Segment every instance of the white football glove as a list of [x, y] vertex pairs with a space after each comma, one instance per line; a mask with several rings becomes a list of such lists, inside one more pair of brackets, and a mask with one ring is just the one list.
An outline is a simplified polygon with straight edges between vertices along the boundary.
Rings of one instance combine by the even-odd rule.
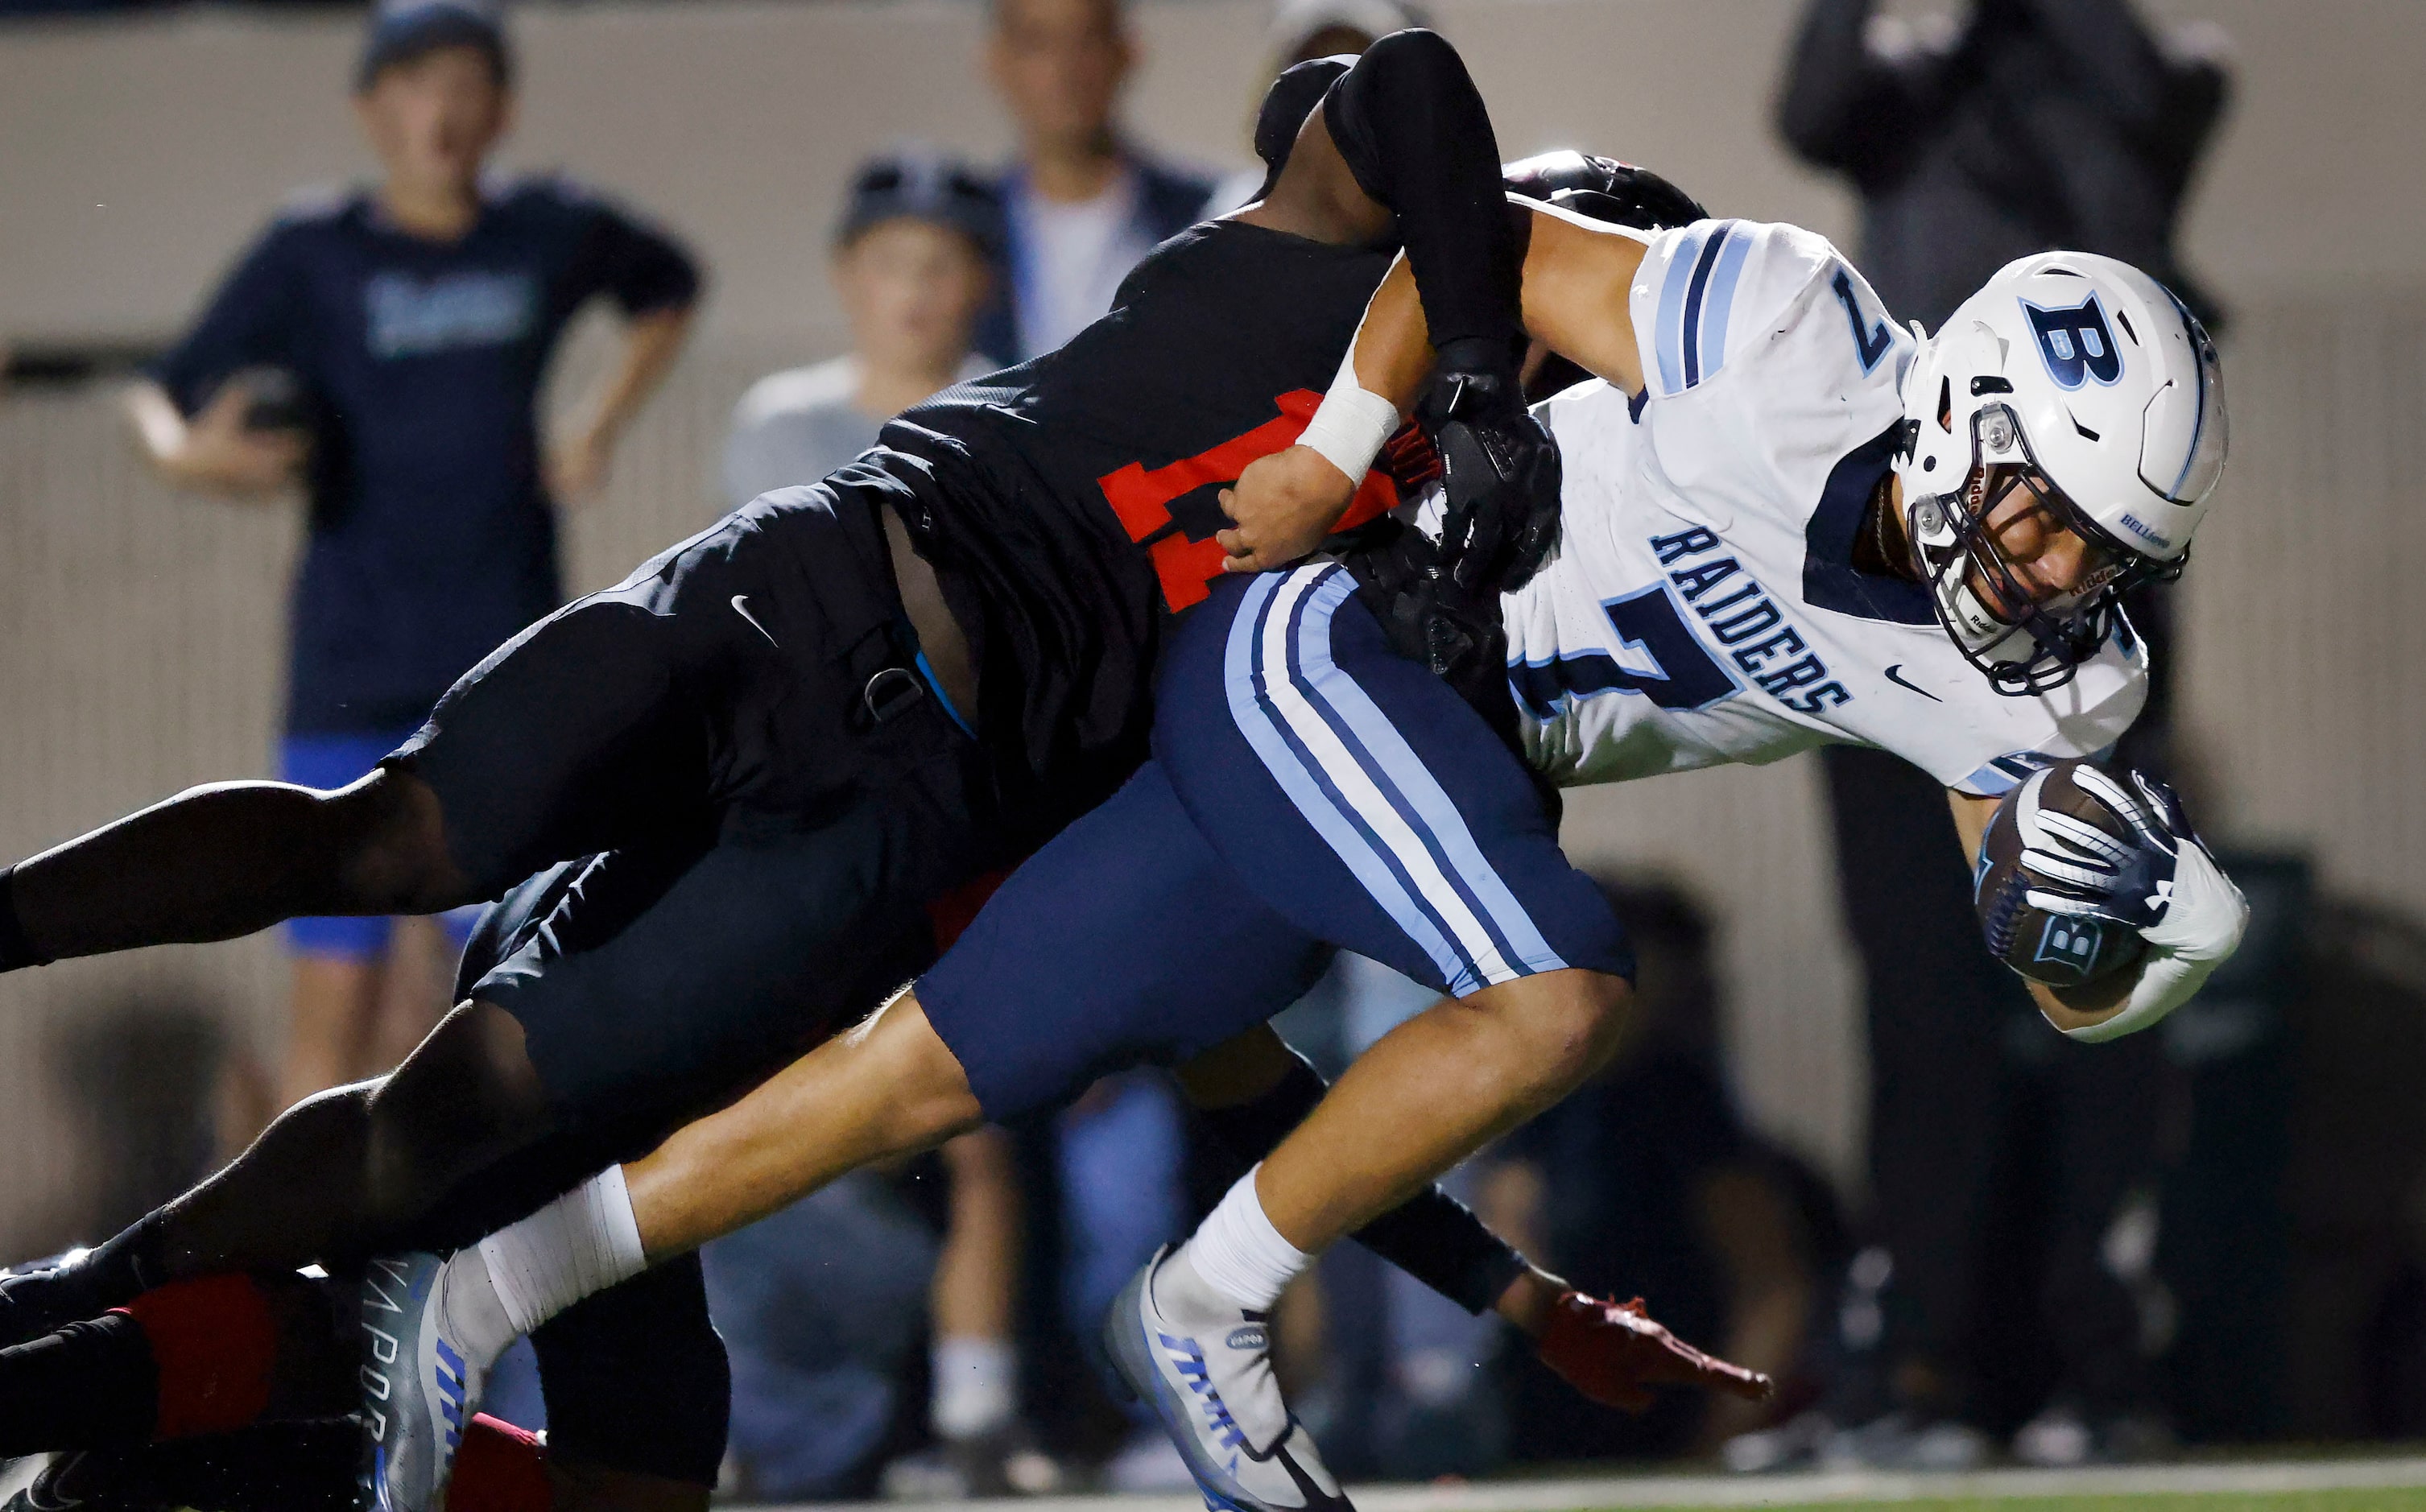
[[2038, 800], [2047, 774], [2034, 775], [2017, 798], [2016, 823], [2025, 846], [2020, 865], [2032, 883], [2025, 897], [2031, 906], [2049, 912], [2112, 921], [2137, 929], [2148, 945], [2132, 993], [2122, 1010], [2097, 1024], [2062, 1031], [2086, 1043], [2104, 1041], [2148, 1027], [2191, 998], [2214, 968], [2235, 951], [2247, 923], [2247, 903], [2197, 837], [2176, 795], [2168, 786], [2139, 772], [2129, 774], [2135, 793], [2097, 768], [2082, 765], [2073, 769], [2073, 781], [2114, 812], [2134, 835], [2127, 844], [2084, 821], [2045, 809]]

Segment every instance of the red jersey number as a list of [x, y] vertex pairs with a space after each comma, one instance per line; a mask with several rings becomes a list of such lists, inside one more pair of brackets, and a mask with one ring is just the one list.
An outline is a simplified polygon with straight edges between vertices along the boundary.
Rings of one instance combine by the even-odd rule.
[[[1197, 455], [1153, 470], [1133, 461], [1099, 478], [1099, 487], [1133, 541], [1148, 542], [1168, 607], [1176, 613], [1208, 597], [1208, 584], [1221, 574], [1225, 553], [1216, 539], [1190, 539], [1174, 523], [1168, 507], [1173, 501], [1209, 483], [1233, 483], [1250, 462], [1293, 444], [1310, 422], [1321, 400], [1312, 390], [1298, 390], [1276, 398], [1277, 417]], [[1336, 529], [1347, 530], [1375, 518], [1397, 505], [1397, 488], [1386, 474], [1368, 471]]]

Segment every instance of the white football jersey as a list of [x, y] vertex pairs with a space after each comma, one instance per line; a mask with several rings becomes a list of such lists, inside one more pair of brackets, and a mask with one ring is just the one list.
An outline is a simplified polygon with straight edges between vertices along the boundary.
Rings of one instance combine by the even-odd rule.
[[1534, 763], [1564, 785], [1617, 780], [1725, 763], [1767, 763], [1830, 741], [1884, 748], [1967, 794], [1999, 795], [2051, 760], [2098, 753], [2123, 734], [2146, 698], [2146, 651], [2120, 630], [2066, 686], [2032, 699], [1997, 694], [1942, 630], [1923, 586], [1854, 571], [1850, 557], [1867, 503], [1888, 467], [1901, 416], [1897, 381], [1917, 346], [1828, 240], [1795, 227], [1711, 219], [1661, 233], [1651, 242], [1629, 298], [1648, 387], [1639, 398], [1593, 380], [1540, 406], [1563, 452], [1563, 538], [1555, 558], [1505, 605], [1512, 681]]

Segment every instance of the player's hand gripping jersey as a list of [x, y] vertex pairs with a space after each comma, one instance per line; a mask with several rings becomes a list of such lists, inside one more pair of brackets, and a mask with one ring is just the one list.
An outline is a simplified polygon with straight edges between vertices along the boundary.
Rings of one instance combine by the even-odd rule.
[[1898, 380], [1917, 349], [1860, 276], [1825, 238], [1791, 226], [1709, 219], [1655, 236], [1629, 295], [1647, 389], [1639, 399], [1594, 379], [1540, 406], [1564, 454], [1564, 535], [1558, 557], [1506, 604], [1511, 670], [1532, 761], [1562, 785], [1619, 780], [1724, 763], [1766, 764], [1825, 742], [1887, 748], [1965, 793], [1997, 796], [2051, 760], [2102, 751], [2127, 728], [2145, 700], [2146, 652], [2121, 629], [2068, 684], [2034, 698], [1999, 695], [1947, 636], [1923, 585], [1855, 571], [1852, 551], [1874, 492], [1887, 476], [1902, 417]]

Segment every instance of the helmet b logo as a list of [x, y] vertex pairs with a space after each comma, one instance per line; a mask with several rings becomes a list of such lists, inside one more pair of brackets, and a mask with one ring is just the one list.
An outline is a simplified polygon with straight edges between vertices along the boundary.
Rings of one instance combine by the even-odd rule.
[[2094, 378], [2100, 386], [2117, 383], [2122, 372], [2122, 361], [2097, 297], [2094, 294], [2078, 307], [2047, 310], [2021, 300], [2046, 368], [2057, 385], [2066, 390], [2078, 390], [2086, 379]]

